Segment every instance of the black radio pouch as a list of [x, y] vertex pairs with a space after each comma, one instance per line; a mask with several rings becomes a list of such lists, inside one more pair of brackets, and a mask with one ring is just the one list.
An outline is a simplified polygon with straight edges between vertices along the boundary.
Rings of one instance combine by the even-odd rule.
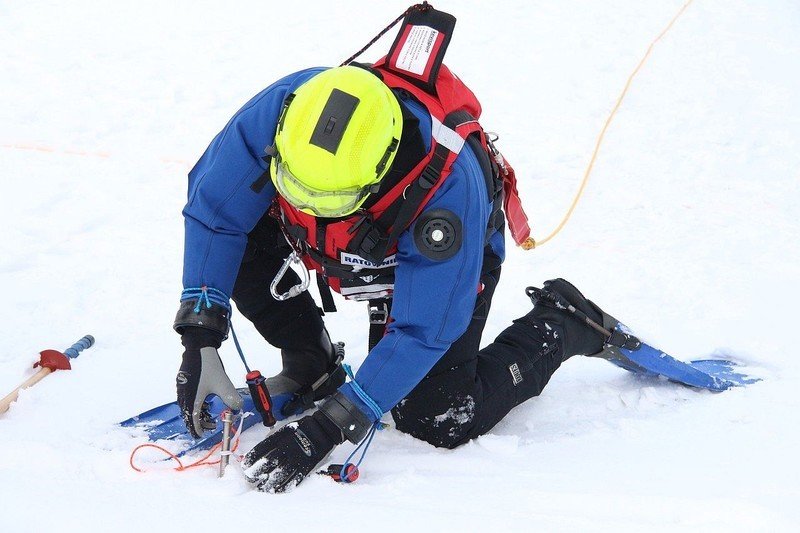
[[388, 53], [385, 67], [392, 72], [406, 79], [431, 94], [436, 94], [435, 82], [456, 23], [456, 17], [428, 6], [428, 9], [412, 9], [405, 17], [397, 36]]

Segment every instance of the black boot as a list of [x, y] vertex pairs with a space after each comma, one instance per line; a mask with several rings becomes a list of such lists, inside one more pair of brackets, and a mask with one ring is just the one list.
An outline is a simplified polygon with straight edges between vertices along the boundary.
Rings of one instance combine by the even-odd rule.
[[312, 383], [325, 373], [335, 360], [335, 350], [327, 331], [324, 328], [315, 340], [294, 329], [290, 332], [295, 338], [280, 343], [284, 346], [281, 350], [282, 370], [278, 375], [271, 378], [268, 386], [272, 392], [274, 386], [277, 395], [287, 388], [280, 384], [285, 383], [287, 387], [295, 389], [301, 384]]
[[297, 414], [313, 406], [315, 401], [321, 400], [334, 393], [345, 381], [345, 373], [341, 365], [344, 354], [344, 343], [331, 343], [328, 332], [323, 329], [322, 333], [316, 341], [306, 338], [302, 347], [296, 346], [290, 349], [281, 349], [283, 368], [278, 375], [268, 378], [266, 384], [272, 396], [291, 395], [291, 399], [283, 406], [282, 413], [286, 416]]
[[625, 335], [615, 330], [619, 321], [599, 308], [596, 304], [585, 298], [575, 286], [561, 278], [545, 281], [543, 288], [527, 287], [526, 292], [534, 304], [533, 310], [522, 319], [537, 324], [539, 320], [549, 325], [558, 325], [562, 331], [563, 355], [565, 360], [573, 355], [599, 356], [608, 344], [625, 343]]

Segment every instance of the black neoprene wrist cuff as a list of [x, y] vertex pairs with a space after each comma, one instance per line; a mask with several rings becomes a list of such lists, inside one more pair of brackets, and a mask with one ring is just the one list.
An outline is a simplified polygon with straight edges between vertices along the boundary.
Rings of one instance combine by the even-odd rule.
[[319, 408], [319, 412], [323, 414], [340, 429], [347, 440], [354, 444], [358, 444], [366, 435], [372, 425], [371, 421], [352, 401], [339, 391], [323, 402]]
[[311, 416], [319, 425], [324, 433], [337, 445], [343, 443], [345, 438], [339, 427], [326, 415], [319, 411], [315, 411]]
[[212, 304], [210, 308], [202, 304], [197, 310], [197, 300], [191, 299], [181, 302], [172, 328], [181, 335], [184, 333], [184, 329], [189, 326], [207, 329], [222, 335], [223, 339], [227, 339], [229, 327], [229, 310], [217, 304]]
[[219, 332], [193, 326], [185, 326], [181, 335], [181, 341], [186, 350], [185, 355], [190, 353], [199, 354], [200, 348], [208, 347], [219, 348], [223, 340], [223, 336]]

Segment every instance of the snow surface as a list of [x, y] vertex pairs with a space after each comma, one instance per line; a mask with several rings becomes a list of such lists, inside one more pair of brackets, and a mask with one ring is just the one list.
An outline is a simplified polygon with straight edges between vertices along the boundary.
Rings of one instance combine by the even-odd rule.
[[[454, 451], [439, 450], [391, 429], [377, 436], [357, 484], [343, 487], [316, 475], [287, 496], [253, 493], [234, 464], [220, 481], [211, 467], [176, 474], [147, 453], [140, 458], [151, 470], [141, 475], [128, 467], [129, 452], [144, 439], [114, 426], [115, 422], [172, 398], [181, 345], [171, 327], [180, 289], [186, 172], [239, 105], [277, 77], [306, 66], [338, 64], [407, 6], [405, 2], [332, 2], [5, 2], [0, 5], [0, 228], [1, 311], [0, 388], [3, 395], [34, 372], [29, 367], [43, 348], [63, 349], [88, 332], [98, 343], [74, 362], [72, 372], [59, 372], [27, 391], [0, 421], [0, 531], [101, 531], [340, 530], [535, 530], [539, 531], [796, 530], [800, 524], [797, 319], [800, 273], [800, 73], [800, 6], [794, 1], [697, 0], [655, 49], [609, 131], [585, 196], [564, 232], [540, 250], [510, 250], [485, 339], [489, 340], [528, 307], [523, 288], [561, 275], [659, 347], [685, 360], [718, 352], [746, 361], [765, 381], [717, 395], [632, 376], [602, 361], [574, 357], [558, 371], [543, 394], [519, 407], [487, 435]], [[501, 132], [501, 147], [514, 166], [538, 238], [554, 227], [572, 199], [602, 124], [629, 74], [652, 39], [680, 7], [682, 0], [442, 2], [433, 2], [460, 19], [446, 61], [482, 98], [486, 128]], [[347, 341], [349, 362], [357, 365], [365, 355], [366, 323], [363, 306], [351, 303], [326, 320], [335, 338]], [[250, 360], [265, 373], [278, 371], [278, 356], [240, 319], [237, 325]], [[238, 384], [245, 374], [229, 342], [222, 356]], [[264, 427], [244, 435], [243, 450], [265, 437]], [[389, 45], [393, 32], [366, 56], [374, 59]], [[352, 448], [342, 445], [333, 456], [341, 462]]]

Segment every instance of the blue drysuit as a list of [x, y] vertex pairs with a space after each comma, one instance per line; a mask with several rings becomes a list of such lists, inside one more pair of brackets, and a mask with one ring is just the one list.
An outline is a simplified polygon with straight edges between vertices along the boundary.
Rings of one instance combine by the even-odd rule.
[[[481, 167], [474, 152], [465, 144], [449, 176], [424, 209], [447, 209], [461, 219], [463, 232], [461, 248], [447, 260], [432, 260], [418, 250], [413, 237], [414, 223], [399, 237], [391, 322], [383, 339], [371, 350], [355, 377], [359, 385], [383, 412], [387, 412], [409, 393], [468, 327], [475, 305], [492, 204]], [[206, 286], [230, 296], [246, 247], [248, 234], [267, 211], [276, 193], [271, 181], [257, 193], [249, 187], [268, 169], [263, 157], [265, 147], [272, 145], [278, 118], [285, 96], [323, 68], [312, 68], [289, 75], [263, 90], [238, 111], [212, 142], [189, 175], [188, 201], [183, 212], [185, 219], [185, 248], [183, 282], [185, 289]], [[426, 110], [413, 99], [400, 97], [406, 106], [417, 118], [425, 144], [429, 149], [431, 140], [431, 120]], [[339, 389], [374, 422], [376, 416], [347, 383]], [[488, 235], [493, 252], [502, 260], [504, 256], [503, 234]], [[230, 306], [228, 301], [216, 301], [222, 305]]]

